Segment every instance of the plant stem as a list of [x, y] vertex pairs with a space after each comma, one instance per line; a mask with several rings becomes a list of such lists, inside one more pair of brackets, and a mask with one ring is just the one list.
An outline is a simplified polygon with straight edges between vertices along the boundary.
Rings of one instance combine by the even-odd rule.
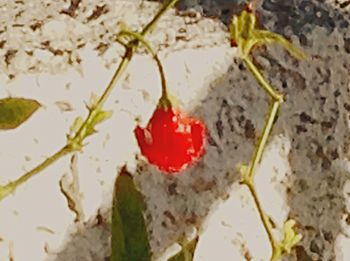
[[273, 89], [273, 87], [265, 80], [263, 76], [258, 69], [249, 58], [250, 57], [244, 57], [243, 60], [249, 69], [256, 79], [261, 85], [266, 92], [267, 92], [269, 96], [271, 96], [274, 100], [282, 102], [284, 101], [283, 96]]
[[[82, 125], [71, 140], [62, 148], [31, 170], [27, 172], [19, 178], [3, 186], [0, 185], [0, 201], [7, 196], [15, 191], [16, 188], [55, 162], [62, 157], [72, 152], [79, 150], [83, 141], [87, 137], [86, 132], [87, 128], [103, 105], [111, 93], [117, 81], [121, 76], [127, 67], [134, 53], [138, 46], [139, 42], [136, 38], [133, 40], [128, 42], [124, 55], [121, 62], [112, 77], [107, 87], [94, 106], [90, 108], [89, 113]], [[140, 34], [143, 36], [147, 34], [153, 28], [164, 13], [174, 5], [179, 0], [170, 0], [162, 6], [162, 7], [154, 17], [144, 28]]]
[[272, 99], [272, 104], [269, 111], [264, 127], [263, 132], [261, 136], [257, 147], [254, 153], [252, 162], [249, 167], [247, 175], [244, 175], [243, 184], [247, 185], [248, 188], [253, 198], [265, 230], [268, 236], [271, 246], [272, 250], [271, 261], [276, 260], [281, 256], [281, 250], [279, 245], [275, 239], [272, 232], [272, 227], [268, 217], [265, 213], [262, 207], [255, 188], [254, 182], [254, 178], [256, 171], [257, 167], [260, 163], [269, 137], [271, 133], [274, 123], [277, 117], [278, 112], [280, 105], [283, 101], [283, 95], [279, 94], [264, 78], [258, 69], [248, 57], [243, 57], [243, 61], [244, 61], [248, 68], [259, 83]]
[[248, 177], [253, 180], [256, 170], [257, 166], [260, 164], [263, 153], [267, 143], [269, 137], [273, 127], [274, 122], [277, 116], [278, 110], [280, 106], [280, 102], [278, 101], [273, 101], [272, 105], [268, 114], [266, 122], [264, 126], [263, 132], [259, 140], [257, 148], [254, 153], [253, 160], [249, 169]]
[[[111, 79], [107, 87], [104, 92], [101, 96], [96, 105], [96, 109], [100, 109], [112, 91], [117, 81], [120, 77], [128, 65], [134, 53], [138, 46], [139, 41], [140, 40], [136, 38], [127, 44], [128, 48], [127, 47], [122, 60], [114, 74]], [[143, 29], [140, 34], [142, 36], [146, 35], [155, 25], [164, 13], [174, 5], [179, 0], [171, 0], [164, 4], [159, 11], [149, 23]], [[88, 123], [92, 115], [92, 110], [88, 116], [81, 129]]]
[[167, 11], [176, 4], [179, 0], [168, 0], [162, 7], [159, 11], [154, 17], [144, 28], [141, 33], [142, 37], [143, 36], [147, 33], [152, 30], [155, 25], [164, 13]]
[[26, 182], [26, 181], [52, 164], [62, 157], [70, 153], [72, 150], [70, 147], [66, 145], [50, 157], [45, 160], [40, 164], [19, 178], [12, 182], [10, 182], [4, 186], [0, 187], [0, 201], [7, 196], [13, 192], [19, 186]]
[[277, 113], [280, 103], [279, 101], [274, 101], [270, 109], [264, 128], [263, 133], [261, 137], [257, 148], [254, 153], [253, 160], [249, 168], [248, 175], [245, 176], [242, 182], [243, 184], [247, 185], [248, 188], [253, 197], [256, 206], [264, 227], [267, 234], [273, 250], [272, 252], [275, 253], [275, 251], [278, 247], [278, 245], [272, 234], [272, 228], [268, 216], [264, 212], [256, 192], [254, 182], [254, 175], [256, 171], [257, 166], [260, 162], [263, 154], [264, 148], [265, 150], [267, 140], [271, 132], [275, 118], [276, 118]]
[[265, 230], [268, 236], [270, 244], [271, 244], [272, 252], [272, 257], [276, 251], [274, 250], [278, 248], [278, 245], [272, 233], [272, 228], [268, 217], [264, 212], [263, 210], [257, 194], [253, 183], [244, 181], [243, 184], [245, 184], [248, 188], [253, 198], [255, 204], [257, 208], [260, 218], [261, 219]]
[[172, 107], [171, 101], [169, 100], [167, 92], [167, 85], [164, 70], [160, 60], [157, 54], [156, 53], [144, 38], [142, 35], [136, 32], [128, 31], [123, 31], [119, 34], [120, 36], [125, 35], [129, 35], [133, 37], [143, 44], [146, 48], [151, 54], [157, 65], [159, 72], [161, 83], [162, 92], [161, 97], [159, 101], [160, 105], [170, 108]]
[[[240, 170], [243, 179], [242, 183], [247, 185], [253, 197], [263, 224], [271, 244], [272, 250], [271, 260], [277, 260], [285, 250], [290, 251], [291, 245], [295, 245], [300, 239], [300, 235], [296, 235], [295, 231], [290, 227], [285, 228], [285, 234], [282, 242], [277, 242], [273, 236], [271, 223], [269, 217], [264, 211], [257, 195], [254, 182], [254, 178], [257, 167], [260, 163], [269, 137], [276, 119], [280, 105], [284, 102], [284, 96], [277, 91], [269, 84], [250, 58], [251, 51], [255, 46], [270, 43], [276, 43], [281, 45], [289, 51], [291, 55], [297, 58], [305, 58], [304, 54], [296, 48], [282, 36], [265, 30], [256, 29], [256, 21], [255, 6], [256, 2], [252, 0], [247, 5], [245, 10], [238, 16], [233, 17], [230, 25], [231, 41], [231, 45], [238, 48], [241, 58], [247, 67], [264, 91], [271, 97], [272, 101], [269, 112], [265, 122], [264, 128], [254, 153], [251, 161], [248, 166], [241, 167]], [[292, 222], [292, 220], [285, 223], [285, 227], [288, 222]]]

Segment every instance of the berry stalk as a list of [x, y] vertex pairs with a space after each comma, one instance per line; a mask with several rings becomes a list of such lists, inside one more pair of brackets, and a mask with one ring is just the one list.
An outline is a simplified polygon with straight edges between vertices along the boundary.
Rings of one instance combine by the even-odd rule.
[[[17, 188], [28, 180], [42, 171], [64, 156], [73, 152], [81, 150], [83, 146], [83, 142], [86, 137], [94, 133], [94, 128], [96, 124], [107, 118], [100, 119], [99, 116], [105, 112], [101, 109], [113, 90], [117, 82], [127, 67], [131, 59], [139, 44], [139, 39], [133, 39], [127, 43], [127, 47], [121, 62], [112, 77], [107, 87], [96, 103], [89, 108], [89, 113], [87, 117], [80, 126], [75, 134], [67, 139], [67, 144], [60, 149], [55, 153], [39, 164], [31, 170], [27, 172], [19, 178], [5, 185], [0, 185], [0, 201], [15, 191]], [[143, 36], [150, 32], [165, 12], [175, 5], [178, 0], [171, 0], [166, 2], [154, 17], [143, 29], [140, 34]]]

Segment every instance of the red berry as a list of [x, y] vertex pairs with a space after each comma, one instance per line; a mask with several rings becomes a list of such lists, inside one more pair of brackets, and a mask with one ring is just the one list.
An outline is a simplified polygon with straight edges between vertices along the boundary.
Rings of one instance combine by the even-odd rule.
[[135, 132], [134, 130], [142, 154], [147, 158], [150, 163], [155, 165], [161, 170], [170, 173], [175, 173], [185, 168], [190, 164], [204, 154], [204, 148], [205, 132], [206, 128], [202, 122], [196, 119], [188, 117], [181, 112], [172, 108], [166, 108], [162, 106], [158, 106], [148, 124], [146, 128], [136, 127]]

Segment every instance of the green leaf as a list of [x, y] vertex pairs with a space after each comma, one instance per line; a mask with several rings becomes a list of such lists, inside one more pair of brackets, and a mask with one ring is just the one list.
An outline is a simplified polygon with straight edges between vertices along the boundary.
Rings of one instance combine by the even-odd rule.
[[70, 128], [70, 132], [72, 135], [76, 133], [81, 127], [83, 125], [84, 121], [82, 117], [78, 116], [79, 117], [76, 117], [71, 127]]
[[296, 58], [301, 59], [305, 59], [306, 55], [302, 51], [297, 48], [290, 42], [282, 36], [278, 34], [265, 30], [260, 30], [256, 28], [256, 16], [254, 12], [241, 11], [243, 12], [238, 16], [234, 16], [230, 25], [230, 30], [231, 38], [240, 50], [242, 56], [248, 56], [254, 46], [258, 45], [262, 45], [268, 43], [275, 43], [280, 45], [284, 47], [290, 54]]
[[237, 169], [241, 175], [243, 179], [243, 180], [247, 180], [249, 179], [249, 175], [250, 167], [248, 165], [242, 164], [238, 164], [236, 168], [237, 168]]
[[301, 60], [306, 59], [306, 55], [285, 38], [282, 36], [272, 32], [264, 30], [255, 30], [254, 35], [255, 38], [261, 43], [275, 43], [280, 45], [286, 49], [290, 54], [296, 58]]
[[92, 121], [92, 125], [95, 126], [100, 123], [108, 119], [112, 116], [112, 111], [106, 111], [101, 110], [97, 111], [95, 116], [94, 117]]
[[198, 236], [195, 237], [195, 238], [186, 244], [183, 245], [181, 251], [169, 259], [167, 260], [170, 261], [192, 261], [194, 256], [194, 254], [198, 241]]
[[283, 230], [284, 230], [284, 237], [282, 243], [281, 241], [281, 246], [285, 252], [290, 253], [291, 249], [302, 239], [302, 235], [297, 233], [294, 229], [295, 224], [296, 224], [295, 220], [291, 219], [290, 219], [285, 222]]
[[28, 99], [22, 98], [6, 98], [4, 99], [0, 99], [0, 130], [7, 130], [16, 128], [24, 122], [41, 106], [40, 103], [35, 100]]
[[95, 128], [96, 126], [97, 125], [106, 120], [112, 116], [112, 111], [107, 111], [99, 110], [95, 112], [93, 117], [92, 118], [89, 122], [82, 134], [85, 137], [92, 135], [97, 132]]
[[135, 186], [132, 176], [127, 172], [126, 167], [123, 167], [120, 172], [115, 184], [112, 214], [112, 250], [111, 261], [151, 261], [151, 254], [146, 227], [143, 214], [145, 208], [145, 204], [142, 196]]

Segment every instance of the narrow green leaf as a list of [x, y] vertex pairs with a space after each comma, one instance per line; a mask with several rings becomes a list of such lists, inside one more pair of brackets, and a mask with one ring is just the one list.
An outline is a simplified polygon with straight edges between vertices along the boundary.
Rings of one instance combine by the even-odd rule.
[[194, 254], [198, 241], [198, 236], [195, 237], [195, 238], [186, 244], [183, 245], [181, 251], [169, 259], [167, 260], [170, 261], [192, 261], [194, 256]]
[[83, 118], [79, 116], [77, 117], [76, 117], [71, 127], [70, 128], [70, 133], [73, 135], [80, 129], [84, 122]]
[[22, 98], [6, 98], [4, 99], [0, 99], [0, 130], [7, 130], [16, 128], [24, 122], [41, 106], [40, 103], [35, 100], [28, 99]]
[[123, 167], [116, 181], [114, 194], [112, 214], [112, 250], [111, 261], [151, 261], [151, 254], [146, 227], [143, 215], [143, 212], [145, 208], [145, 204], [142, 196], [135, 186], [132, 176], [127, 171], [125, 167]]
[[99, 110], [96, 114], [94, 118], [93, 117], [92, 125], [94, 126], [108, 119], [112, 116], [112, 111], [107, 111]]
[[306, 56], [304, 52], [300, 50], [296, 47], [290, 42], [287, 39], [280, 35], [269, 31], [263, 30], [255, 30], [254, 35], [254, 36], [259, 42], [264, 43], [275, 43], [280, 45], [286, 49], [290, 54], [296, 58], [301, 60], [306, 59]]

